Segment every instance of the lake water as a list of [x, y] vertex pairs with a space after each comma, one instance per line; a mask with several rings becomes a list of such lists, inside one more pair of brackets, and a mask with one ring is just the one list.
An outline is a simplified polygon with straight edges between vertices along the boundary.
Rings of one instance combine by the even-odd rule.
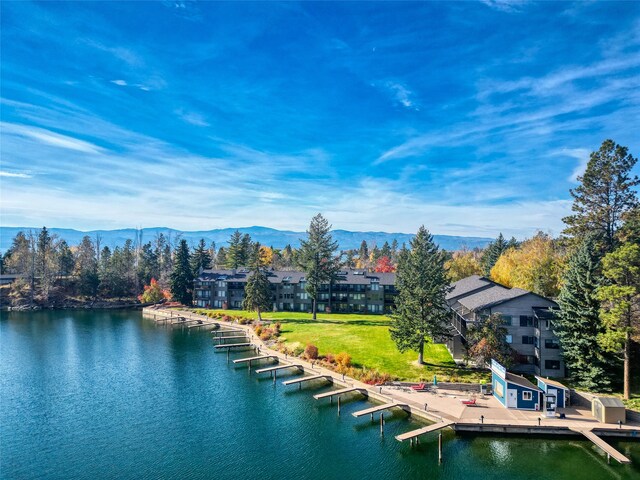
[[396, 441], [393, 436], [417, 427], [402, 411], [386, 417], [385, 437], [380, 436], [378, 421], [371, 423], [368, 417], [356, 419], [349, 414], [367, 404], [357, 397], [342, 404], [342, 416], [338, 417], [335, 403], [314, 400], [311, 395], [330, 389], [315, 383], [298, 390], [297, 386], [285, 387], [279, 382], [288, 376], [280, 373], [275, 387], [267, 375], [248, 374], [247, 368], [227, 363], [226, 354], [214, 353], [210, 333], [174, 330], [155, 325], [136, 311], [60, 311], [28, 313], [0, 313], [0, 477], [4, 479], [95, 479], [99, 478], [138, 479], [341, 479], [640, 479], [640, 442], [613, 442], [635, 463], [630, 466], [608, 463], [605, 456], [588, 442], [577, 439], [476, 436], [456, 436], [450, 431], [443, 433], [443, 465], [437, 463], [437, 434], [425, 435], [417, 448]]

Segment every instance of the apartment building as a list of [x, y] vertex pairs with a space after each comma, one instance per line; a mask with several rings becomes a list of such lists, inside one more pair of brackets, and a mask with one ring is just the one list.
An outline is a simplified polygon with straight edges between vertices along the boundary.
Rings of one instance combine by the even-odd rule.
[[[361, 270], [346, 270], [338, 273], [336, 281], [320, 286], [317, 309], [319, 312], [380, 314], [390, 313], [396, 293], [394, 273], [371, 273]], [[244, 289], [251, 272], [245, 269], [237, 270], [205, 270], [194, 280], [194, 305], [204, 308], [241, 309], [244, 296]], [[291, 311], [310, 312], [312, 308], [312, 301], [307, 292], [304, 272], [296, 271], [272, 271], [267, 272], [271, 286], [273, 306], [273, 311]]]
[[474, 275], [455, 282], [447, 296], [447, 301], [451, 310], [452, 330], [453, 336], [446, 341], [447, 346], [455, 359], [462, 359], [466, 351], [466, 335], [469, 327], [492, 314], [499, 313], [502, 317], [507, 333], [506, 340], [517, 353], [517, 363], [510, 369], [517, 372], [534, 374], [542, 376], [562, 377], [566, 374], [558, 339], [553, 332], [553, 310], [559, 308], [554, 301], [523, 289], [506, 287], [479, 275]]

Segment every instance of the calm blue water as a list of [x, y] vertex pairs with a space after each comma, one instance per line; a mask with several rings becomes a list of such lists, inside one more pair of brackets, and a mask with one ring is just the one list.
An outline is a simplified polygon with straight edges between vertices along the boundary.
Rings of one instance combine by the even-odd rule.
[[640, 443], [619, 442], [615, 445], [634, 460], [634, 466], [608, 465], [604, 456], [587, 441], [528, 438], [506, 438], [444, 435], [444, 464], [437, 465], [437, 434], [425, 436], [417, 449], [396, 441], [393, 436], [417, 427], [402, 412], [388, 417], [384, 438], [379, 437], [379, 423], [351, 417], [350, 413], [367, 405], [358, 398], [344, 403], [340, 418], [334, 405], [312, 399], [312, 394], [329, 389], [316, 384], [303, 388], [275, 386], [267, 376], [249, 375], [246, 368], [227, 364], [226, 355], [214, 352], [209, 333], [185, 332], [159, 327], [136, 312], [59, 312], [1, 313], [0, 322], [0, 478], [9, 479], [175, 478], [180, 479], [425, 479], [640, 479]]

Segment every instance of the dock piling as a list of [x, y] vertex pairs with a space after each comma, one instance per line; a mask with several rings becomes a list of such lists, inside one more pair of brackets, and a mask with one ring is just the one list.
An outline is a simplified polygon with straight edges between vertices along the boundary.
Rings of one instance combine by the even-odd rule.
[[438, 459], [440, 465], [442, 462], [442, 433], [440, 432], [438, 436]]
[[381, 413], [380, 418], [380, 432], [381, 436], [384, 436], [384, 413]]
[[339, 395], [337, 400], [338, 404], [338, 406], [337, 413], [338, 411], [338, 416], [340, 416], [340, 412], [341, 406], [340, 396]]

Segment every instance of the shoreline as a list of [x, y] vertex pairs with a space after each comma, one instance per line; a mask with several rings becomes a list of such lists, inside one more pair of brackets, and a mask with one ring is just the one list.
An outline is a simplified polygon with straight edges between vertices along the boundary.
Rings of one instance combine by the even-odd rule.
[[[456, 432], [465, 433], [556, 435], [580, 437], [581, 433], [574, 431], [570, 427], [587, 429], [602, 436], [640, 440], [640, 423], [630, 422], [620, 427], [612, 425], [601, 424], [589, 418], [581, 418], [577, 416], [571, 420], [543, 419], [547, 425], [537, 423], [538, 414], [515, 422], [508, 418], [492, 418], [488, 417], [473, 419], [466, 414], [471, 407], [460, 407], [457, 397], [441, 399], [434, 394], [422, 394], [418, 403], [418, 394], [400, 392], [389, 386], [372, 386], [346, 376], [342, 380], [342, 375], [298, 357], [291, 357], [270, 348], [258, 337], [250, 326], [211, 318], [182, 310], [169, 310], [144, 307], [142, 311], [143, 315], [165, 318], [183, 317], [202, 321], [199, 327], [212, 329], [222, 326], [243, 330], [246, 334], [250, 344], [262, 354], [273, 355], [280, 362], [301, 364], [305, 373], [330, 376], [335, 384], [346, 387], [352, 387], [365, 390], [367, 399], [383, 403], [396, 403], [411, 416], [433, 424], [442, 423], [451, 423], [450, 427]], [[494, 414], [509, 413], [510, 408], [500, 410], [494, 409]], [[423, 410], [425, 403], [437, 406], [427, 411]], [[484, 409], [476, 413], [487, 413], [492, 411]], [[475, 416], [475, 410], [470, 410], [471, 414]], [[491, 397], [482, 400], [491, 401]]]

